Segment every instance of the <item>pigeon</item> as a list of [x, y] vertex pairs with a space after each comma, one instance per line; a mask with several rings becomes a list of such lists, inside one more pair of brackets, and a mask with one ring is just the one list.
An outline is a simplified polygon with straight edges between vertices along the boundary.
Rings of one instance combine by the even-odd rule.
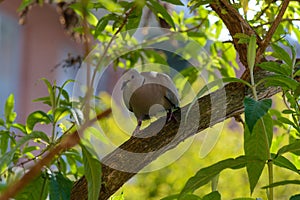
[[134, 132], [135, 133], [140, 130], [141, 125], [143, 120], [150, 119], [150, 117], [164, 110], [167, 110], [167, 121], [171, 120], [172, 118], [177, 119], [173, 116], [172, 109], [179, 107], [179, 95], [174, 83], [169, 76], [163, 73], [156, 72], [152, 71], [139, 73], [136, 69], [131, 69], [125, 73], [123, 77], [123, 83], [121, 89], [123, 92], [123, 99], [126, 106], [129, 111], [133, 112], [137, 120], [137, 126]]

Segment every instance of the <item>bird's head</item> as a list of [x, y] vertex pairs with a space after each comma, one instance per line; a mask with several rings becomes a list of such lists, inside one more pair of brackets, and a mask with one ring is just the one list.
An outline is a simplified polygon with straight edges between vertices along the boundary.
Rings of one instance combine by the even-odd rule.
[[141, 86], [143, 84], [144, 78], [136, 69], [131, 69], [127, 71], [126, 71], [123, 76], [123, 81], [121, 89], [124, 90], [126, 88], [135, 88]]

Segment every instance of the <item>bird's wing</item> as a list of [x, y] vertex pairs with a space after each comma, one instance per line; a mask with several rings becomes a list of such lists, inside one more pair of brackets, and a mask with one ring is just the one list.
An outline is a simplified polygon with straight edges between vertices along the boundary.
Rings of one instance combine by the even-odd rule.
[[166, 88], [167, 88], [165, 91], [164, 98], [166, 98], [170, 103], [176, 107], [179, 106], [179, 96], [177, 88], [176, 89], [175, 85], [172, 80], [169, 76], [163, 73], [153, 72], [142, 72], [141, 75], [145, 77], [146, 81], [145, 84], [149, 84], [152, 83], [161, 85]]

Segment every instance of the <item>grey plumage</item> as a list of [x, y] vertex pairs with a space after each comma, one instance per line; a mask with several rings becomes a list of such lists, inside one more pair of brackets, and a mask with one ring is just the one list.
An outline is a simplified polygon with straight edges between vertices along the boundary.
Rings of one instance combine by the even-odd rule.
[[139, 73], [136, 69], [130, 69], [124, 76], [124, 81], [122, 86], [123, 94], [123, 99], [126, 106], [136, 116], [138, 123], [137, 130], [141, 126], [142, 120], [149, 119], [151, 114], [155, 115], [162, 110], [168, 110], [168, 118], [172, 114], [171, 109], [179, 106], [179, 97], [178, 92], [173, 82], [170, 77], [165, 74], [151, 71], [152, 72], [143, 72]]

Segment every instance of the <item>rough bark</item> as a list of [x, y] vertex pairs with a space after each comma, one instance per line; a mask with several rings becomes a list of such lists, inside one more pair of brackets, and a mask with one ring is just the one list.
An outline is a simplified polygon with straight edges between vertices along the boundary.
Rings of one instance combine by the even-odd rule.
[[[250, 95], [250, 90], [245, 88], [245, 86], [238, 83], [230, 83], [223, 88], [199, 99], [193, 107], [188, 115], [187, 122], [189, 123], [184, 123], [185, 120], [181, 117], [186, 115], [189, 105], [174, 113], [179, 123], [172, 121], [164, 126], [159, 132], [155, 131], [157, 127], [164, 119], [160, 119], [141, 132], [141, 135], [153, 135], [152, 137], [144, 138], [138, 138], [132, 137], [118, 148], [108, 155], [102, 160], [102, 180], [103, 182], [100, 193], [99, 200], [106, 200], [113, 194], [127, 181], [142, 169], [157, 158], [167, 151], [173, 148], [186, 139], [212, 126], [229, 118], [243, 113], [243, 100], [246, 95]], [[227, 0], [220, 0], [210, 4], [211, 8], [217, 13], [227, 27], [232, 37], [237, 33], [243, 33], [249, 35], [256, 34], [258, 47], [260, 48], [262, 41], [252, 28], [235, 9], [231, 6]], [[76, 200], [87, 199], [87, 182], [84, 176], [74, 184], [71, 195], [71, 200]], [[238, 54], [241, 62], [246, 68], [246, 70], [242, 78], [248, 80], [250, 76], [247, 69], [247, 44], [238, 44], [238, 39], [233, 38], [233, 43]], [[269, 88], [259, 87], [257, 90], [259, 99], [268, 98], [279, 92], [279, 88]], [[257, 69], [255, 73], [255, 79], [258, 80], [269, 75], [265, 72]], [[133, 152], [138, 154], [131, 154], [127, 152]]]
[[[132, 137], [111, 153], [102, 159], [102, 164], [102, 179], [103, 183], [102, 185], [99, 199], [103, 200], [107, 199], [113, 194], [127, 181], [139, 171], [167, 151], [173, 148], [186, 139], [226, 119], [243, 113], [243, 100], [246, 95], [250, 95], [250, 90], [246, 89], [243, 85], [232, 83], [227, 85], [223, 88], [203, 97], [199, 99], [188, 115], [187, 122], [189, 123], [184, 123], [184, 116], [186, 115], [189, 105], [185, 106], [180, 110], [174, 112], [177, 120], [182, 122], [172, 121], [166, 124], [162, 130], [156, 133], [157, 126], [165, 119], [160, 119], [152, 124], [147, 128], [140, 132], [141, 135], [153, 135], [152, 137], [144, 138], [138, 138]], [[71, 200], [76, 200], [87, 199], [87, 182], [84, 176], [73, 185]], [[260, 87], [257, 89], [259, 98], [260, 99], [268, 98], [280, 91], [278, 88], [269, 88]], [[257, 80], [268, 75], [263, 71], [259, 71], [256, 75]], [[200, 116], [198, 111], [197, 106], [199, 106]], [[130, 151], [136, 153], [131, 155]]]

